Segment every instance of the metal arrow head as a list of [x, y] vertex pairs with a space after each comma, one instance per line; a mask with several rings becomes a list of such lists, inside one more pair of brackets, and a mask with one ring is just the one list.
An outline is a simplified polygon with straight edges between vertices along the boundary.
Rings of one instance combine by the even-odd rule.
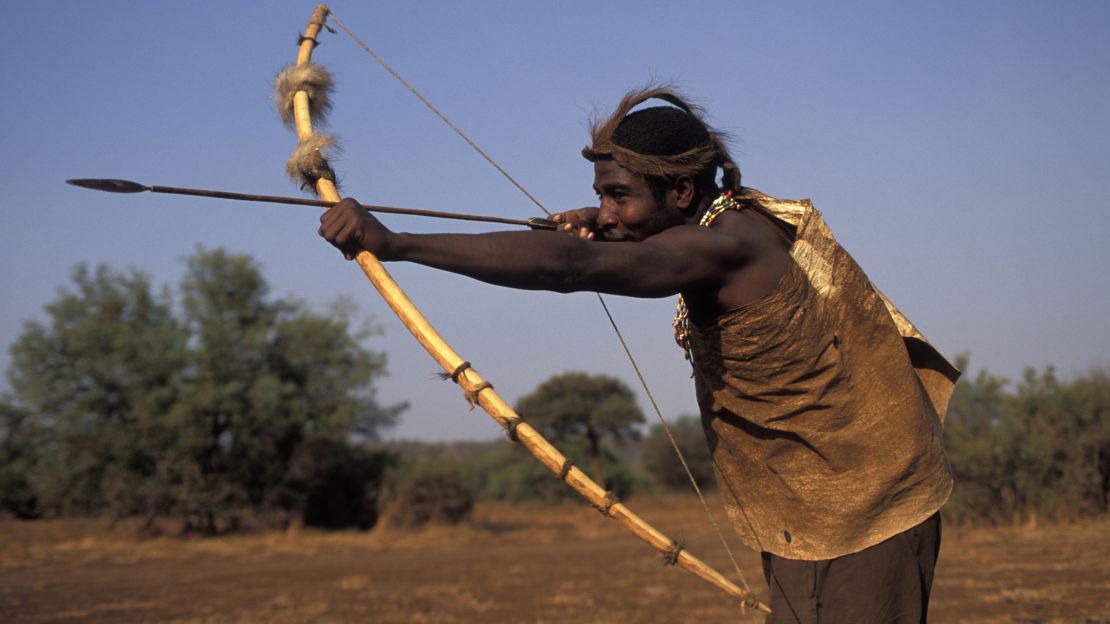
[[136, 193], [148, 191], [150, 187], [132, 181], [117, 179], [67, 179], [66, 183], [72, 185], [95, 190], [118, 193]]

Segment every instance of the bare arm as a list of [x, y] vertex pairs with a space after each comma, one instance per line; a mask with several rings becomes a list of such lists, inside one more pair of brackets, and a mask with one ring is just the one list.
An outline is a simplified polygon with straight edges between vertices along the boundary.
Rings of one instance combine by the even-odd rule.
[[322, 216], [320, 234], [350, 257], [360, 249], [367, 249], [385, 261], [408, 261], [468, 276], [488, 283], [515, 288], [562, 292], [591, 291], [641, 297], [663, 297], [694, 288], [719, 286], [725, 278], [749, 260], [751, 251], [735, 238], [695, 226], [677, 226], [640, 242], [598, 242], [555, 232], [499, 232], [473, 235], [393, 233], [351, 200], [346, 200]]

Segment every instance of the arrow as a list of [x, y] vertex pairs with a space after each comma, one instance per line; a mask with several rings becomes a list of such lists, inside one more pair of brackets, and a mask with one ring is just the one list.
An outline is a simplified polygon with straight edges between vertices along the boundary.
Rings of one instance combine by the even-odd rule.
[[[210, 190], [150, 185], [144, 185], [133, 181], [117, 179], [67, 179], [67, 184], [100, 191], [119, 193], [135, 193], [148, 192], [194, 196], [234, 200], [311, 206], [329, 208], [337, 204], [337, 202], [283, 196], [263, 195]], [[370, 212], [419, 216], [459, 220], [487, 222], [525, 226], [535, 230], [557, 230], [558, 224], [548, 219], [535, 217], [525, 220], [439, 211], [360, 204], [365, 209]]]

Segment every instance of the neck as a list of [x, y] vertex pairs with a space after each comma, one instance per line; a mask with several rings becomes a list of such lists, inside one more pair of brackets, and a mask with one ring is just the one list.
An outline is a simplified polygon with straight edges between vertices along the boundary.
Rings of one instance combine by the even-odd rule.
[[709, 193], [700, 194], [700, 197], [696, 204], [696, 209], [692, 211], [692, 215], [686, 219], [688, 224], [697, 224], [705, 213], [713, 203], [720, 195], [720, 190]]

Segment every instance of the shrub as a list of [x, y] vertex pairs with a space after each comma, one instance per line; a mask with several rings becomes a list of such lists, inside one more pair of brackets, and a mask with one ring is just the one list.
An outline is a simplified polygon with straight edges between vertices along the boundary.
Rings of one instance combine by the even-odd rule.
[[[465, 470], [477, 498], [481, 500], [530, 501], [553, 502], [563, 500], [578, 500], [579, 496], [546, 467], [528, 453], [525, 449], [506, 444], [497, 446], [466, 463]], [[642, 480], [633, 469], [613, 454], [604, 449], [601, 459], [601, 466], [605, 476], [605, 486], [617, 496], [623, 498], [642, 488]], [[593, 462], [588, 460], [589, 455], [583, 444], [563, 443], [559, 448], [570, 459], [571, 463], [591, 475]]]
[[329, 439], [317, 439], [303, 445], [294, 458], [293, 469], [296, 479], [290, 483], [289, 494], [292, 504], [282, 505], [303, 510], [304, 525], [325, 528], [337, 528], [354, 527], [362, 529], [372, 528], [379, 519], [379, 502], [385, 470], [397, 461], [392, 453], [355, 446], [345, 441]]
[[947, 520], [990, 523], [1028, 521], [1037, 519], [1068, 520], [1106, 513], [1110, 488], [1110, 414], [1110, 371], [1098, 368], [1071, 381], [1061, 381], [1050, 367], [1039, 373], [1030, 368], [1012, 390], [1009, 381], [982, 371], [975, 378], [961, 381], [956, 389], [945, 427], [945, 443], [956, 479], [954, 494], [944, 509]]
[[473, 509], [474, 496], [458, 462], [441, 460], [425, 460], [410, 463], [395, 470], [389, 481], [388, 523], [399, 527], [414, 528], [433, 522], [456, 524], [465, 520]]

